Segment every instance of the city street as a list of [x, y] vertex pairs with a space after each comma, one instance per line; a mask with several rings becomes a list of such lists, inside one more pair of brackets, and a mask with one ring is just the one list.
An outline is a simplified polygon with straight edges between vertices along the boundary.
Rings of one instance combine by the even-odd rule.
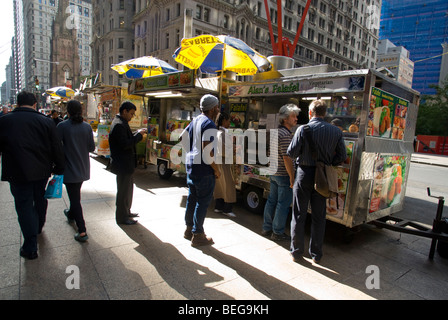
[[[277, 243], [260, 236], [262, 217], [249, 212], [239, 203], [235, 208], [236, 218], [231, 219], [216, 213], [210, 208], [204, 225], [206, 233], [213, 237], [215, 243], [212, 247], [194, 248], [183, 238], [184, 224], [183, 217], [187, 192], [184, 177], [175, 175], [169, 180], [159, 180], [154, 165], [145, 169], [140, 166], [136, 174], [133, 211], [140, 213], [139, 224], [132, 226], [119, 226], [114, 223], [115, 175], [105, 170], [105, 159], [92, 156], [91, 161], [91, 179], [83, 185], [82, 201], [89, 239], [87, 243], [78, 243], [73, 238], [75, 230], [73, 225], [68, 224], [63, 212], [69, 202], [65, 192], [62, 199], [50, 200], [46, 225], [39, 239], [39, 259], [29, 261], [19, 257], [21, 235], [8, 183], [0, 182], [0, 299], [7, 300], [47, 299], [126, 300], [185, 300], [320, 300], [331, 299], [428, 300], [448, 298], [448, 261], [436, 254], [433, 261], [427, 260], [431, 240], [377, 228], [371, 225], [363, 225], [350, 243], [343, 243], [344, 228], [328, 222], [323, 258], [320, 265], [314, 263], [306, 255], [301, 263], [292, 262], [288, 250], [288, 243]], [[426, 196], [426, 187], [430, 186], [433, 194], [446, 196], [448, 168], [412, 162], [407, 191], [406, 208], [400, 215], [422, 218], [430, 226], [435, 215], [436, 200]]]

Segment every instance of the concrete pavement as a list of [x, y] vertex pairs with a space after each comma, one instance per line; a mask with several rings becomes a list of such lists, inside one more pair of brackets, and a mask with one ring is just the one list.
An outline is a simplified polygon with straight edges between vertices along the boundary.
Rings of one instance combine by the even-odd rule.
[[[204, 225], [207, 234], [213, 237], [215, 245], [199, 249], [193, 248], [183, 237], [185, 204], [187, 193], [184, 178], [175, 175], [168, 181], [159, 180], [154, 166], [137, 170], [134, 193], [133, 212], [140, 213], [139, 224], [132, 226], [117, 226], [114, 219], [116, 183], [114, 175], [105, 170], [104, 159], [91, 157], [91, 179], [83, 184], [82, 201], [89, 240], [85, 243], [78, 243], [72, 238], [76, 231], [73, 225], [68, 224], [62, 210], [69, 205], [65, 191], [62, 199], [49, 200], [46, 226], [39, 238], [39, 259], [29, 261], [20, 257], [21, 234], [8, 184], [0, 181], [0, 300], [50, 299], [123, 300], [127, 299], [180, 300], [253, 300], [376, 299], [417, 300], [448, 299], [448, 261], [437, 254], [432, 262], [427, 259], [431, 240], [375, 228], [370, 225], [364, 225], [348, 245], [341, 240], [342, 227], [328, 222], [324, 250], [324, 256], [319, 266], [306, 257], [301, 263], [293, 263], [289, 255], [287, 243], [277, 243], [260, 236], [262, 217], [248, 212], [239, 205], [235, 205], [236, 218], [231, 219], [210, 210]], [[448, 156], [437, 160], [448, 164]]]

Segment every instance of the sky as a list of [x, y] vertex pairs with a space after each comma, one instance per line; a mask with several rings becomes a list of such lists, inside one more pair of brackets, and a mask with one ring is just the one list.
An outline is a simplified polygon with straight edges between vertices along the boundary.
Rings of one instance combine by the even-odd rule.
[[0, 32], [0, 86], [6, 79], [6, 74], [5, 69], [7, 65], [12, 54], [11, 49], [11, 40], [14, 35], [14, 29], [13, 0], [1, 0], [0, 16], [0, 20], [2, 26]]

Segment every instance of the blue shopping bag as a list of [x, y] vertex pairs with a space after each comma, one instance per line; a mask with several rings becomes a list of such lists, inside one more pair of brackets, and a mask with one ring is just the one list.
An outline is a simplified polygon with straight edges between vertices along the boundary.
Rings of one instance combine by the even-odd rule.
[[52, 179], [48, 182], [47, 187], [45, 193], [45, 198], [50, 199], [56, 198], [60, 198], [62, 197], [63, 179], [64, 175], [53, 175]]

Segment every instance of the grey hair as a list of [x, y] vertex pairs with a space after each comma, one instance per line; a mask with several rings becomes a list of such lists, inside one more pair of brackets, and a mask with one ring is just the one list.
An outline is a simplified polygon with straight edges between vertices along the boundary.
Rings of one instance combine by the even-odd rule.
[[298, 116], [301, 110], [299, 109], [297, 105], [293, 104], [286, 104], [281, 107], [279, 111], [279, 124], [282, 125], [285, 119], [286, 119], [293, 113], [297, 116]]

